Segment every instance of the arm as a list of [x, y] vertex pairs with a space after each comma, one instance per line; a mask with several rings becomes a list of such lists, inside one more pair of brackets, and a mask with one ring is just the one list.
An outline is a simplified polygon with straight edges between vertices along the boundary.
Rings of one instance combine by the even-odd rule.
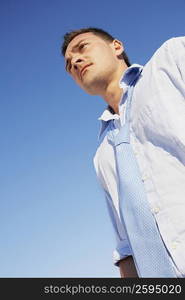
[[132, 256], [128, 256], [127, 258], [120, 260], [119, 265], [121, 278], [134, 277], [134, 278], [138, 277], [138, 276], [135, 266]]

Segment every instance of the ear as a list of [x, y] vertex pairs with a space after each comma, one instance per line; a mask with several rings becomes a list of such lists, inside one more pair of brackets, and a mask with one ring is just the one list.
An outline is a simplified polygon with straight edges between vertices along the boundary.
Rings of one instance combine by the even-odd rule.
[[116, 39], [114, 39], [112, 43], [113, 48], [115, 52], [116, 56], [120, 56], [124, 50], [124, 47], [122, 42]]

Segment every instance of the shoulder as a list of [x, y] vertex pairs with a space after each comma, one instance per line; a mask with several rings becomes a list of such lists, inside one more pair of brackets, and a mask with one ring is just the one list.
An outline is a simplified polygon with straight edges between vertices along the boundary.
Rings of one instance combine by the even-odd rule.
[[179, 51], [179, 47], [185, 47], [185, 36], [181, 36], [183, 37], [175, 37], [171, 38], [164, 42], [161, 46], [156, 52], [157, 53], [164, 52], [168, 52], [173, 51], [171, 52], [177, 51], [177, 52]]
[[171, 65], [172, 64], [177, 60], [179, 56], [182, 56], [182, 53], [185, 54], [185, 36], [181, 36], [183, 37], [174, 37], [167, 40], [155, 51], [150, 60], [146, 63], [145, 67], [150, 66], [163, 66], [169, 64]]
[[171, 47], [178, 45], [180, 43], [185, 43], [185, 36], [181, 36], [179, 37], [173, 37], [165, 41], [161, 46], [161, 48], [164, 47], [169, 47], [173, 46]]

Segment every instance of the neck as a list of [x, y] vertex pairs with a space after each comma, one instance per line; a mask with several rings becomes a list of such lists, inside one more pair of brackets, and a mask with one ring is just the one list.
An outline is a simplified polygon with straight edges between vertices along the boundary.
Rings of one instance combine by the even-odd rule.
[[115, 113], [119, 114], [119, 103], [122, 97], [124, 92], [122, 88], [120, 88], [119, 83], [122, 76], [124, 72], [128, 67], [125, 63], [122, 67], [117, 70], [117, 72], [113, 78], [113, 80], [108, 84], [106, 88], [102, 93], [101, 95], [102, 97], [114, 111]]

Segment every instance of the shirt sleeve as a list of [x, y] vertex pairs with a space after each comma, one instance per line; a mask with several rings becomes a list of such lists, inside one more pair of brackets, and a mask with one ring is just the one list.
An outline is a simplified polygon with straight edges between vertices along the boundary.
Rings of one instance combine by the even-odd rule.
[[132, 255], [130, 247], [127, 240], [122, 240], [124, 241], [120, 241], [120, 243], [118, 243], [116, 248], [114, 249], [113, 254], [113, 262], [115, 266], [119, 266], [119, 261], [126, 258], [127, 257]]
[[105, 190], [104, 190], [106, 201], [109, 213], [113, 226], [116, 236], [117, 243], [116, 247], [113, 252], [113, 264], [116, 266], [118, 266], [120, 260], [121, 260], [131, 255], [132, 255], [131, 247], [130, 247], [125, 230], [125, 229], [122, 223], [120, 222], [114, 207], [113, 204], [110, 194]]
[[[110, 156], [106, 159], [106, 169], [103, 169], [99, 159], [100, 153], [98, 149], [94, 157], [94, 166], [99, 184], [104, 196], [105, 196], [106, 204], [112, 225], [113, 225], [113, 230], [115, 238], [115, 248], [113, 251], [113, 261], [114, 265], [118, 266], [118, 262], [123, 259], [131, 255], [131, 251], [130, 248], [129, 243], [124, 225], [121, 219], [121, 214], [119, 204], [119, 196], [117, 190], [117, 185], [116, 181], [113, 176], [108, 178], [107, 173], [112, 174], [113, 170], [112, 165], [107, 164], [107, 162], [111, 160]], [[101, 163], [105, 156], [105, 152], [101, 154]], [[107, 147], [108, 145], [103, 149], [108, 153]]]
[[177, 38], [173, 38], [167, 41], [168, 46], [170, 51], [171, 51], [173, 59], [177, 67], [177, 71], [179, 72], [180, 79], [181, 78], [185, 84], [185, 37], [175, 37]]
[[[162, 93], [163, 87], [165, 88], [165, 83], [166, 85], [166, 101], [175, 103], [173, 107], [174, 110], [173, 115], [174, 119], [174, 123], [170, 130], [170, 134], [173, 140], [173, 143], [176, 155], [181, 162], [185, 163], [185, 155], [184, 157], [185, 149], [185, 140], [184, 123], [185, 101], [185, 37], [175, 37], [168, 40], [157, 50], [154, 56], [151, 61], [153, 69], [157, 72], [159, 77], [157, 79], [161, 78], [162, 85], [158, 81], [157, 90], [158, 94]], [[168, 105], [169, 108], [169, 112], [172, 106]], [[168, 80], [164, 80], [166, 76]], [[168, 112], [168, 118], [170, 116]]]
[[170, 39], [163, 43], [161, 47], [156, 51], [151, 59], [150, 65], [152, 63], [153, 68], [157, 68], [160, 72], [162, 71], [167, 74], [167, 75], [179, 91], [184, 90], [185, 78], [185, 37], [175, 37]]

